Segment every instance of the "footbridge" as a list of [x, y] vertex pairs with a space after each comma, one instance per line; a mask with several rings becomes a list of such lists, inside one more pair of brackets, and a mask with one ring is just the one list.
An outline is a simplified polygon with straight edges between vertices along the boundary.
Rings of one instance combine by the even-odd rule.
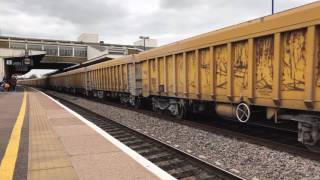
[[130, 45], [108, 44], [97, 40], [93, 42], [77, 41], [54, 40], [48, 39], [23, 38], [17, 37], [10, 37], [0, 36], [0, 79], [6, 75], [10, 75], [14, 73], [18, 73], [22, 74], [27, 72], [31, 69], [61, 69], [86, 62], [89, 60], [102, 58], [106, 60], [111, 59], [125, 55], [138, 53], [143, 50], [137, 46]]

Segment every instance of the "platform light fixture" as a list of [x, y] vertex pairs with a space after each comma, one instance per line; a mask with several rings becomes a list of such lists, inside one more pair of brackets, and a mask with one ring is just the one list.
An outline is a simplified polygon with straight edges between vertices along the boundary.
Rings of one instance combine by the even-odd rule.
[[140, 36], [139, 38], [143, 40], [143, 42], [144, 52], [146, 49], [146, 44], [145, 43], [146, 39], [150, 39], [149, 38], [148, 36]]

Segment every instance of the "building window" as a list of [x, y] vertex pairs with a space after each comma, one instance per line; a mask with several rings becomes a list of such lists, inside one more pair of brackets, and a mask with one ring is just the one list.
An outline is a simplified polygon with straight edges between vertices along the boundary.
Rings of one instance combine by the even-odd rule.
[[11, 48], [18, 49], [25, 49], [25, 45], [27, 44], [23, 43], [11, 42], [10, 45]]
[[58, 47], [56, 46], [46, 46], [48, 45], [44, 46], [44, 50], [46, 51], [46, 55], [53, 56], [57, 56], [58, 54]]
[[59, 53], [60, 56], [72, 56], [73, 55], [72, 50], [73, 52], [72, 47], [68, 46], [60, 46]]
[[42, 49], [42, 45], [40, 44], [28, 44], [27, 48], [28, 46], [28, 49], [34, 50], [38, 50], [41, 51]]
[[74, 51], [74, 55], [77, 57], [87, 57], [87, 48], [85, 47], [75, 47]]

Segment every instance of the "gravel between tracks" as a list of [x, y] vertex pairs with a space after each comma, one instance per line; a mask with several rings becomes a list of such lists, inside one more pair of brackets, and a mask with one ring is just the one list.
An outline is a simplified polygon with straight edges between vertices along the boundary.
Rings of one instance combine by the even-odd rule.
[[214, 164], [231, 171], [239, 175], [248, 179], [320, 179], [320, 162], [307, 159], [284, 152], [277, 151], [266, 147], [246, 142], [240, 139], [227, 137], [190, 127], [174, 122], [166, 121], [137, 112], [95, 102], [85, 99], [51, 91], [46, 92], [60, 98], [65, 99], [110, 119], [123, 123], [130, 127], [166, 142], [188, 153], [198, 157], [210, 163]]

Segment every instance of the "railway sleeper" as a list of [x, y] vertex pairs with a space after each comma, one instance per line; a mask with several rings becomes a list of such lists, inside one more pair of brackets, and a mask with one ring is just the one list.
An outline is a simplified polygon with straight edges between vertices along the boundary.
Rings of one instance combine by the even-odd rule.
[[118, 140], [124, 143], [129, 142], [131, 142], [137, 139], [138, 138], [134, 137], [130, 136], [132, 137], [124, 137], [118, 138], [116, 137]]
[[171, 166], [173, 164], [177, 164], [186, 162], [178, 158], [173, 158], [175, 159], [166, 160], [168, 161], [158, 162], [157, 164], [158, 166], [165, 170], [169, 170], [169, 167], [168, 169], [164, 169], [167, 168], [167, 166]]
[[160, 162], [167, 161], [174, 158], [172, 155], [173, 154], [169, 154], [164, 152], [160, 154], [153, 155], [146, 157], [148, 160], [154, 163]]
[[168, 162], [164, 162], [160, 164], [157, 163], [157, 167], [158, 166], [162, 169], [166, 171], [169, 171], [175, 169], [176, 167], [180, 167], [184, 165], [185, 162], [183, 161], [178, 161], [174, 162], [166, 161]]
[[[157, 153], [156, 151], [159, 151], [159, 148], [155, 146], [144, 146], [144, 148], [138, 148], [134, 149], [135, 151], [139, 152], [140, 155], [140, 153], [151, 152], [151, 151]], [[133, 149], [132, 147], [129, 148]]]
[[115, 132], [119, 131], [119, 128], [114, 127], [110, 127], [98, 126], [108, 132]]
[[197, 168], [196, 168], [191, 165], [187, 165], [185, 166], [176, 168], [168, 171], [168, 173], [175, 177], [179, 179], [186, 178], [194, 175], [197, 170], [198, 172]]
[[134, 145], [130, 147], [130, 148], [134, 150], [138, 150], [142, 149], [149, 148], [153, 147], [154, 145], [150, 143], [142, 143], [144, 144]]
[[111, 129], [109, 130], [114, 129], [120, 129], [116, 126], [111, 124], [100, 124], [99, 127], [101, 127], [105, 129]]
[[131, 146], [143, 144], [144, 142], [140, 140], [134, 140], [136, 141], [132, 141], [125, 143], [124, 141], [123, 143], [128, 146], [130, 147]]
[[121, 130], [108, 131], [109, 134], [115, 137], [117, 136], [129, 134], [124, 131], [120, 129]]
[[177, 173], [172, 173], [171, 175], [177, 178], [178, 179], [196, 179], [194, 173], [195, 175], [195, 171], [193, 170], [187, 170], [189, 171], [185, 171]]
[[121, 139], [125, 140], [126, 139], [130, 139], [135, 138], [136, 140], [136, 137], [130, 134], [119, 134], [121, 135], [116, 135], [115, 137], [114, 135], [112, 136], [120, 140]]
[[160, 148], [155, 148], [153, 149], [148, 149], [137, 151], [137, 152], [143, 156], [150, 156], [150, 155], [162, 153], [162, 150], [158, 149]]
[[214, 175], [206, 173], [202, 172], [204, 173], [197, 174], [195, 179], [208, 180], [214, 180], [221, 179], [221, 180], [224, 178], [220, 178], [216, 176], [218, 175]]

